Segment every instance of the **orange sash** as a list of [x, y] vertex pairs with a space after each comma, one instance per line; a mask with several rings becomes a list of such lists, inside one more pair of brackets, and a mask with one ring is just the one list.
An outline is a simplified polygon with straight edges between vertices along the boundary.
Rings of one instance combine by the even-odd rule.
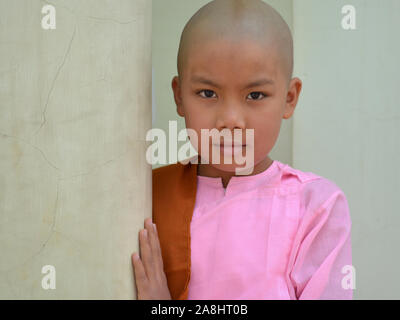
[[191, 260], [190, 245], [190, 225], [195, 203], [197, 183], [197, 164], [189, 163], [185, 165], [179, 163], [169, 165], [152, 170], [152, 220], [156, 224], [162, 252], [163, 262], [170, 292], [173, 300], [187, 300], [188, 294], [188, 286], [190, 278], [190, 264]]

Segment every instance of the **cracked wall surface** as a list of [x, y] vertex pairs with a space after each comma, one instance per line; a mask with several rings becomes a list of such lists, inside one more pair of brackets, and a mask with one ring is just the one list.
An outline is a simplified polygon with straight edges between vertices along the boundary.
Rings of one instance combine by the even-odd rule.
[[[145, 153], [148, 144], [145, 140], [146, 131], [151, 128], [151, 0], [92, 0], [78, 1], [0, 0], [0, 253], [0, 299], [135, 299], [135, 294], [130, 254], [138, 249], [138, 234], [146, 217], [151, 217], [151, 165], [146, 162]], [[52, 4], [56, 10], [56, 30], [45, 30], [41, 28], [42, 6]], [[56, 289], [43, 290], [41, 283], [44, 276], [41, 271], [44, 265], [53, 265], [56, 270]]]

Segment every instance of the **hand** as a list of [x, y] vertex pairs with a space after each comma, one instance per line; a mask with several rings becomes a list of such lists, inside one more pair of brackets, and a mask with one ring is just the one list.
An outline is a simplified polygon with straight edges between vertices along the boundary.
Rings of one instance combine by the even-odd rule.
[[171, 300], [171, 297], [167, 283], [167, 279], [163, 268], [163, 264], [160, 245], [156, 228], [152, 222], [151, 218], [147, 218], [144, 222], [145, 229], [139, 231], [139, 236], [141, 259], [137, 253], [133, 253], [131, 257], [134, 270], [135, 280], [138, 294], [137, 295], [137, 300]]

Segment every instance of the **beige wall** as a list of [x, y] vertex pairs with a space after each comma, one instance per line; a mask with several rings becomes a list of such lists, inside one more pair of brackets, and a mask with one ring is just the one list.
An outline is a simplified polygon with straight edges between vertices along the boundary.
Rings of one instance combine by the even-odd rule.
[[[162, 129], [168, 133], [168, 120], [176, 120], [178, 123], [178, 132], [185, 128], [185, 124], [184, 119], [177, 114], [171, 86], [172, 79], [177, 73], [176, 61], [179, 44], [180, 36], [186, 23], [195, 12], [210, 0], [153, 0], [153, 36], [152, 40], [153, 52], [152, 56], [153, 68], [153, 127]], [[290, 164], [292, 163], [292, 126], [293, 118], [286, 120], [283, 119], [279, 138], [274, 148], [270, 154], [271, 158]], [[281, 14], [291, 28], [292, 22], [292, 0], [270, 0], [266, 2], [272, 5]], [[163, 165], [153, 165], [154, 169]], [[178, 148], [184, 143], [179, 142]]]
[[[147, 0], [87, 0], [49, 1], [56, 7], [56, 30], [41, 29], [41, 9], [48, 1], [31, 0], [0, 0], [0, 281], [0, 299], [134, 299], [133, 271], [130, 258], [131, 253], [138, 250], [138, 230], [143, 227], [143, 218], [151, 216], [151, 166], [145, 162], [145, 133], [151, 126], [151, 41], [151, 3]], [[41, 285], [44, 265], [55, 266], [56, 289], [44, 290]]]

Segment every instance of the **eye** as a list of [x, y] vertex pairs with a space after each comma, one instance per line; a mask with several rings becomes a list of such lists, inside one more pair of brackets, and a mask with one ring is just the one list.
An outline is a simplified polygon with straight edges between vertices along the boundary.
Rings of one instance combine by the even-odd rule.
[[[251, 92], [248, 97], [251, 96], [251, 98], [254, 98], [251, 100], [261, 100], [263, 98], [262, 96], [267, 97], [267, 95], [261, 92]], [[259, 97], [261, 96], [261, 99]]]
[[199, 94], [203, 92], [204, 92], [205, 96], [204, 95], [200, 95], [204, 98], [212, 98], [213, 94], [214, 93], [216, 93], [212, 90], [205, 89], [207, 90], [202, 90], [196, 93]]

